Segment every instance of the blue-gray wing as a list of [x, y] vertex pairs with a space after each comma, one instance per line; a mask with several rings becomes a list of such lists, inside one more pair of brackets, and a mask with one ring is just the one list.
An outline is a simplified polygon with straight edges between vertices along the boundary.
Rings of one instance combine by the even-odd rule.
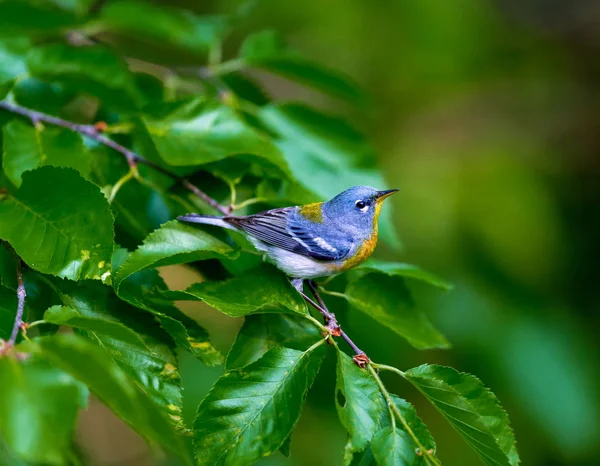
[[323, 261], [332, 261], [344, 258], [349, 250], [349, 246], [331, 245], [318, 235], [318, 226], [313, 227], [309, 224], [298, 219], [295, 206], [286, 208], [276, 209], [244, 217], [225, 217], [224, 221], [244, 231], [250, 235], [268, 244], [299, 254]]

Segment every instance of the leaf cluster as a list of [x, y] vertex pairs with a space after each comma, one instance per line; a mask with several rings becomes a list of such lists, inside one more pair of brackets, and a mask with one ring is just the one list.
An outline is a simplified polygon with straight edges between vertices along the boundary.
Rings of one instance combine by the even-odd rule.
[[[197, 465], [246, 465], [279, 451], [289, 455], [290, 439], [327, 348], [321, 327], [285, 276], [257, 256], [243, 238], [207, 228], [197, 228], [169, 220], [189, 211], [211, 212], [204, 198], [180, 183], [184, 179], [223, 206], [241, 213], [325, 199], [354, 184], [385, 185], [366, 139], [342, 120], [298, 103], [278, 102], [246, 71], [259, 68], [301, 83], [353, 105], [365, 105], [364, 92], [350, 80], [291, 49], [271, 30], [249, 35], [228, 60], [222, 60], [222, 45], [243, 19], [243, 14], [204, 17], [185, 11], [132, 0], [110, 2], [98, 11], [86, 0], [42, 2], [0, 1], [0, 109], [1, 170], [0, 175], [0, 370], [0, 462], [57, 465], [78, 463], [73, 442], [73, 428], [91, 393], [152, 444]], [[433, 439], [408, 402], [387, 392], [372, 365], [362, 370], [335, 344], [338, 359], [335, 404], [350, 438], [343, 454], [346, 464], [414, 465], [439, 464]], [[518, 458], [507, 417], [493, 395], [475, 377], [438, 366], [423, 366], [400, 373], [430, 400], [489, 465], [516, 465]], [[337, 281], [338, 297], [387, 326], [418, 349], [445, 348], [450, 344], [413, 301], [406, 281], [416, 279], [447, 290], [448, 283], [412, 265], [372, 260]], [[186, 425], [182, 416], [183, 399], [178, 356], [184, 350], [208, 365], [225, 364], [225, 371], [199, 405], [194, 425]], [[201, 301], [230, 317], [245, 319], [227, 358], [213, 345], [206, 329], [175, 306], [177, 300]], [[157, 268], [184, 263], [201, 273], [202, 281], [182, 290], [168, 289]], [[154, 46], [195, 67], [148, 62], [146, 56], [133, 56], [123, 45], [133, 40]], [[26, 326], [16, 342], [9, 341], [17, 309], [17, 263], [24, 264]], [[388, 208], [381, 221], [381, 238], [391, 249], [399, 245]], [[136, 157], [123, 157], [110, 141], [135, 151]]]

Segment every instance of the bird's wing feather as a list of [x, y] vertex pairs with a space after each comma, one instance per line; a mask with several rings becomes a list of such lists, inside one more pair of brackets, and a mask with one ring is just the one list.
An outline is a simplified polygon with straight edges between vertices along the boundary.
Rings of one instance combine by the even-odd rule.
[[268, 244], [299, 254], [319, 260], [328, 261], [338, 260], [344, 257], [348, 251], [349, 247], [334, 247], [313, 232], [304, 224], [297, 220], [295, 215], [296, 207], [289, 207], [280, 209], [275, 209], [257, 214], [243, 217], [226, 217], [225, 221], [239, 228], [254, 237]]

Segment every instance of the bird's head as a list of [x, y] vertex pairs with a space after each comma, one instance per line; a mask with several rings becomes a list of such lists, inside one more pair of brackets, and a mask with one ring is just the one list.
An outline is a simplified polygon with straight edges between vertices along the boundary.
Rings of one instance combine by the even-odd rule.
[[333, 219], [341, 224], [354, 226], [363, 231], [372, 232], [377, 226], [377, 221], [384, 199], [398, 191], [398, 189], [380, 190], [367, 186], [354, 186], [341, 193], [329, 201], [323, 204], [323, 211], [328, 218]]

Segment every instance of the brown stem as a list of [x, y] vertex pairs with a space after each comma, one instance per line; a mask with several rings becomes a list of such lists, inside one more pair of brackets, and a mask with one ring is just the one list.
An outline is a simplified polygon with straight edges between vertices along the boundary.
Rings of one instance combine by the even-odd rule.
[[88, 137], [106, 146], [123, 155], [127, 161], [130, 167], [135, 168], [138, 164], [142, 164], [173, 179], [200, 198], [209, 205], [223, 214], [228, 215], [232, 210], [222, 205], [195, 186], [188, 180], [180, 177], [157, 164], [143, 157], [135, 152], [116, 142], [104, 135], [93, 125], [79, 124], [40, 112], [5, 101], [0, 101], [0, 109], [23, 116], [29, 119], [34, 125], [38, 122], [44, 122], [52, 125], [61, 127]]
[[23, 317], [26, 294], [26, 289], [24, 283], [22, 272], [22, 262], [20, 258], [16, 253], [13, 248], [9, 246], [9, 248], [15, 257], [16, 261], [17, 289], [17, 297], [18, 301], [17, 306], [17, 312], [15, 318], [11, 335], [8, 341], [8, 348], [14, 346], [18, 334], [23, 322]]

